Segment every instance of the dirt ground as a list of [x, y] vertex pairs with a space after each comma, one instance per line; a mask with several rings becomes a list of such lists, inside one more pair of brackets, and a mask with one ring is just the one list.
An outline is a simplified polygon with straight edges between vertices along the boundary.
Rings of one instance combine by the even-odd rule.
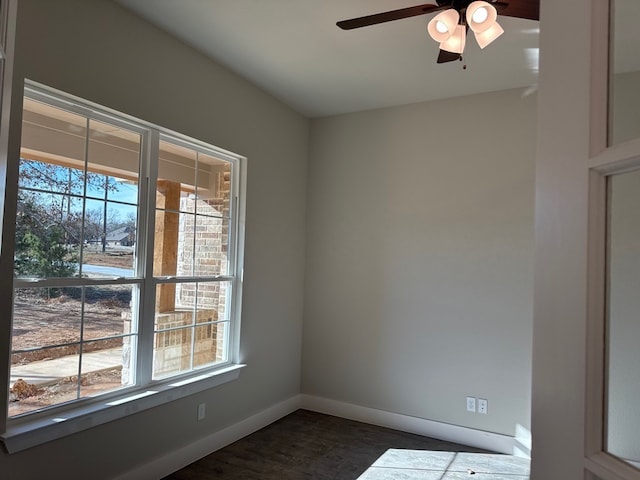
[[[35, 361], [46, 360], [79, 353], [77, 343], [82, 335], [84, 352], [118, 347], [122, 345], [122, 338], [108, 339], [104, 337], [124, 334], [124, 322], [121, 315], [123, 311], [128, 311], [131, 298], [131, 288], [119, 286], [103, 286], [99, 288], [86, 288], [85, 296], [84, 325], [81, 321], [82, 306], [79, 288], [51, 292], [22, 290], [17, 292], [14, 299], [14, 313], [12, 343], [12, 365], [25, 364]], [[56, 384], [40, 387], [16, 383], [10, 393], [9, 415], [13, 416], [77, 398], [77, 377], [67, 377]], [[86, 375], [81, 378], [80, 395], [84, 397], [120, 387], [120, 368]], [[38, 348], [73, 343], [76, 344], [44, 349]], [[117, 267], [109, 257], [104, 264]], [[90, 263], [99, 264], [95, 257]], [[130, 254], [127, 261], [132, 262]]]
[[132, 268], [133, 262], [133, 255], [131, 252], [121, 251], [108, 251], [104, 253], [99, 251], [93, 251], [86, 249], [83, 252], [83, 263], [88, 264], [124, 268]]
[[[73, 345], [31, 351], [27, 350], [39, 347], [75, 342], [80, 339], [80, 320], [81, 302], [64, 294], [54, 298], [48, 299], [22, 293], [17, 295], [14, 304], [14, 322], [12, 348], [12, 364], [26, 364], [34, 361], [47, 360], [78, 353], [78, 347]], [[104, 339], [106, 337], [123, 333], [123, 321], [120, 313], [128, 307], [128, 301], [118, 300], [118, 293], [122, 297], [126, 297], [126, 293], [107, 290], [106, 298], [88, 300], [85, 304], [83, 339], [96, 339], [84, 344], [84, 352], [117, 347], [122, 345], [122, 338]], [[77, 376], [62, 379], [57, 383], [40, 387], [17, 382], [10, 391], [9, 415], [14, 416], [76, 399], [78, 395], [78, 385]], [[81, 376], [80, 397], [92, 396], [102, 392], [113, 390], [121, 386], [120, 368]], [[101, 289], [103, 295], [105, 290]]]
[[[52, 298], [27, 293], [23, 290], [18, 292], [14, 300], [14, 314], [12, 346], [13, 355], [11, 364], [22, 364], [38, 360], [43, 360], [76, 353], [73, 346], [68, 346], [36, 351], [27, 351], [34, 348], [78, 342], [81, 334], [81, 302], [72, 296], [64, 293]], [[112, 287], [104, 287], [90, 294], [95, 298], [86, 298], [82, 336], [84, 340], [94, 340], [124, 333], [121, 313], [129, 308], [128, 303], [130, 295], [129, 291]], [[117, 346], [121, 339], [116, 339], [116, 344], [111, 340], [94, 341], [86, 345], [91, 351]]]

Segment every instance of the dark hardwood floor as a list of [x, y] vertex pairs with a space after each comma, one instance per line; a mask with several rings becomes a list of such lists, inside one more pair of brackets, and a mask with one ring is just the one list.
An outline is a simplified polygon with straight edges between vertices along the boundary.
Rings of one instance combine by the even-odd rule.
[[[306, 479], [321, 480], [355, 480], [389, 449], [427, 450], [432, 451], [489, 453], [482, 450], [411, 434], [303, 410], [299, 410], [274, 423], [166, 477], [165, 480], [202, 480], [207, 479], [236, 480], [302, 480]], [[405, 476], [396, 478], [418, 478]]]

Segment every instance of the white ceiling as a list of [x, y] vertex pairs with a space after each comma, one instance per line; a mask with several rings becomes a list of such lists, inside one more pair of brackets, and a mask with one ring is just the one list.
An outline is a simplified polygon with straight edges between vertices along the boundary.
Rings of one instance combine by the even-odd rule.
[[436, 64], [438, 45], [426, 34], [426, 23], [432, 16], [420, 16], [349, 31], [338, 29], [336, 21], [424, 3], [429, 0], [115, 0], [259, 86], [304, 115], [316, 117], [531, 85], [537, 82], [537, 63], [538, 22], [499, 16], [498, 20], [506, 33], [483, 51], [478, 48], [471, 34], [468, 39], [465, 60], [468, 69], [463, 70], [462, 63]]
[[464, 63], [436, 64], [438, 45], [426, 34], [426, 24], [431, 15], [415, 17], [344, 32], [335, 25], [336, 21], [424, 3], [428, 0], [115, 0], [259, 86], [304, 115], [316, 117], [511, 88], [534, 86], [537, 79], [538, 22], [499, 16], [498, 20], [506, 33], [483, 51], [478, 48], [473, 37], [469, 34]]

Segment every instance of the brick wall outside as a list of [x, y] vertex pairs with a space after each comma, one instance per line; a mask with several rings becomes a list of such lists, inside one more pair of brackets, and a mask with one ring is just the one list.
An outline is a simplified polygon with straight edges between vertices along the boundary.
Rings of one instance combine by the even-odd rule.
[[[226, 323], [213, 325], [205, 323], [226, 319], [227, 285], [222, 282], [204, 283], [184, 283], [176, 285], [176, 296], [175, 311], [156, 315], [156, 329], [166, 329], [191, 325], [193, 321], [193, 310], [197, 310], [195, 321], [195, 339], [191, 342], [194, 328], [190, 327], [158, 333], [155, 340], [154, 374], [160, 376], [190, 369], [192, 343], [193, 349], [193, 367], [223, 361], [226, 354], [224, 348]], [[229, 232], [230, 171], [218, 174], [217, 198], [197, 199], [194, 194], [182, 198], [180, 208], [181, 212], [179, 228], [177, 276], [206, 276], [225, 275], [229, 272], [227, 263]]]

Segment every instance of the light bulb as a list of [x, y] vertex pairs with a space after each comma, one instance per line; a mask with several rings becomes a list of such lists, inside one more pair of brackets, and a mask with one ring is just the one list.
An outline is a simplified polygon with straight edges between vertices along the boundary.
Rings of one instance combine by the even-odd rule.
[[436, 28], [439, 33], [446, 33], [449, 31], [447, 26], [442, 21], [438, 20], [436, 23]]
[[486, 8], [484, 6], [477, 9], [476, 9], [472, 16], [472, 20], [477, 23], [481, 23], [485, 21], [488, 17], [488, 13]]

